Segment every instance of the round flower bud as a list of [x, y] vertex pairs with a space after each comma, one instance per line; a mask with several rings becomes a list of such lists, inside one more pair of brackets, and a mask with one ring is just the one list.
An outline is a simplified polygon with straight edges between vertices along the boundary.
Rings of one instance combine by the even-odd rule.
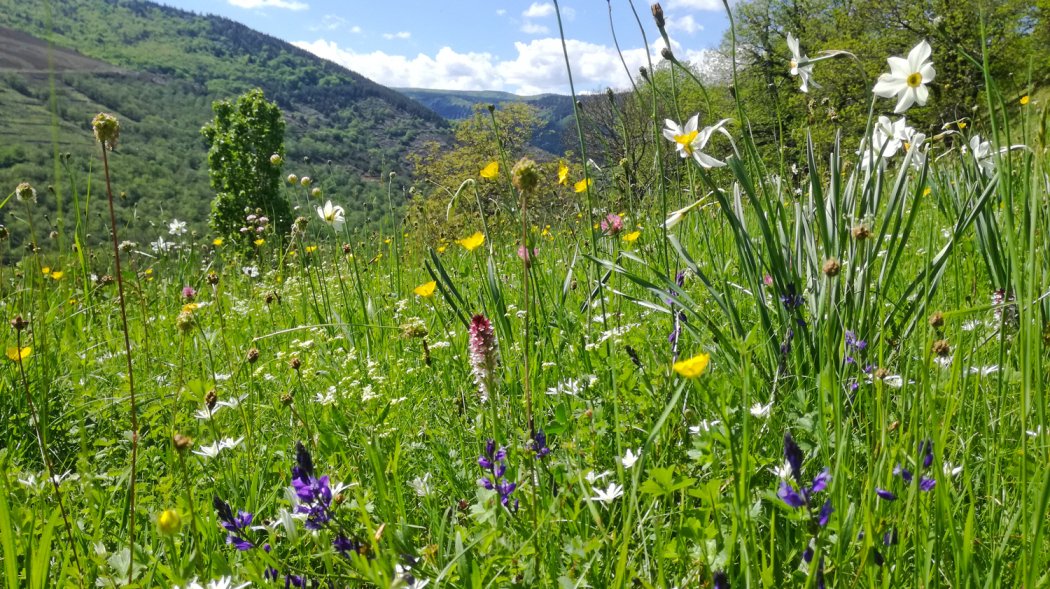
[[299, 180], [297, 175], [293, 174], [289, 174], [287, 177], [287, 182], [292, 185], [295, 185]]
[[511, 173], [513, 185], [519, 189], [522, 193], [530, 193], [534, 191], [539, 181], [539, 173], [534, 160], [523, 156], [514, 166]]
[[115, 149], [119, 138], [120, 130], [119, 121], [112, 115], [105, 113], [99, 113], [94, 118], [92, 122], [92, 126], [95, 138], [102, 144], [104, 148], [111, 150]]
[[214, 286], [218, 284], [220, 279], [218, 274], [214, 271], [210, 271], [207, 275], [206, 280], [208, 284]]
[[312, 184], [312, 180], [309, 176], [305, 176], [300, 179], [300, 184], [304, 187], [308, 187]]
[[19, 332], [27, 328], [30, 322], [26, 320], [20, 315], [16, 315], [13, 319], [10, 320], [10, 324], [15, 331]]
[[944, 315], [939, 311], [930, 316], [929, 321], [930, 326], [936, 329], [943, 327], [944, 323]]
[[259, 356], [259, 349], [252, 347], [247, 353], [247, 360], [250, 364], [254, 364], [258, 360]]
[[3, 241], [8, 239], [10, 235], [9, 230], [4, 225], [0, 225], [0, 241]]
[[178, 513], [173, 509], [167, 509], [158, 516], [157, 523], [158, 530], [164, 535], [173, 535], [178, 533], [181, 528], [181, 519]]
[[293, 370], [298, 371], [301, 369], [302, 364], [301, 360], [297, 357], [293, 357], [290, 362], [290, 365]]
[[942, 339], [934, 342], [932, 350], [937, 356], [942, 357], [946, 357], [950, 355], [951, 351], [950, 346], [947, 340]]
[[277, 166], [283, 163], [283, 159], [280, 155], [275, 153], [271, 155], [269, 160], [272, 165]]
[[651, 7], [651, 11], [656, 25], [659, 29], [663, 29], [665, 26], [665, 18], [664, 13], [662, 7], [659, 3], [654, 3]]
[[192, 311], [181, 311], [176, 319], [176, 326], [180, 333], [186, 334], [195, 327], [196, 323], [195, 318]]
[[856, 226], [852, 228], [851, 233], [854, 239], [861, 240], [866, 239], [871, 236], [871, 232], [869, 228], [865, 225], [861, 224]]
[[205, 399], [205, 403], [209, 410], [213, 410], [216, 405], [218, 400], [217, 393], [216, 389], [210, 389], [206, 394]]
[[838, 260], [834, 258], [830, 258], [824, 263], [823, 268], [823, 272], [826, 276], [830, 277], [834, 277], [838, 275], [841, 269], [841, 265]]
[[310, 194], [313, 198], [319, 198], [321, 197], [323, 193], [320, 187], [315, 187], [311, 189]]
[[193, 443], [193, 439], [190, 437], [180, 433], [174, 434], [173, 440], [176, 450], [182, 452], [192, 447]]
[[27, 182], [21, 182], [16, 188], [15, 192], [17, 200], [24, 203], [37, 203], [37, 194], [35, 189]]

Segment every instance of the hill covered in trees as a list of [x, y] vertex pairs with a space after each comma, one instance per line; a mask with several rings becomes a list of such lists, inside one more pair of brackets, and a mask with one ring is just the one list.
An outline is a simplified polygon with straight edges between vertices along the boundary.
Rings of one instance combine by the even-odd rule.
[[[473, 91], [397, 88], [398, 91], [447, 119], [453, 121], [461, 121], [472, 117], [478, 104], [490, 104], [497, 105], [522, 103], [534, 108], [540, 124], [530, 142], [532, 146], [542, 149], [554, 155], [561, 155], [567, 150], [576, 148], [577, 138], [575, 134], [572, 99], [568, 95], [549, 94], [522, 96], [500, 91]], [[567, 142], [567, 130], [570, 136]]]
[[[134, 237], [146, 239], [158, 233], [148, 227], [176, 217], [203, 231], [213, 192], [208, 182], [205, 144], [199, 129], [212, 118], [212, 101], [231, 98], [257, 86], [283, 109], [287, 123], [285, 172], [314, 177], [326, 195], [346, 206], [349, 222], [364, 222], [380, 215], [371, 208], [393, 171], [397, 183], [408, 181], [404, 156], [424, 141], [445, 141], [450, 136], [445, 119], [401, 94], [293, 46], [225, 18], [199, 15], [143, 1], [78, 0], [51, 4], [49, 10], [35, 3], [9, 3], [0, 16], [0, 111], [9, 116], [0, 117], [0, 185], [12, 188], [20, 181], [29, 180], [41, 190], [40, 223], [59, 223], [72, 208], [72, 192], [78, 191], [90, 225], [97, 221], [99, 166], [88, 123], [97, 111], [113, 112], [121, 121], [124, 135], [113, 162], [115, 189], [124, 193], [123, 220]], [[17, 234], [25, 224], [11, 221], [26, 212], [9, 205], [0, 210], [0, 221]], [[89, 205], [85, 200], [89, 174], [96, 194]], [[94, 237], [104, 237], [100, 225]]]

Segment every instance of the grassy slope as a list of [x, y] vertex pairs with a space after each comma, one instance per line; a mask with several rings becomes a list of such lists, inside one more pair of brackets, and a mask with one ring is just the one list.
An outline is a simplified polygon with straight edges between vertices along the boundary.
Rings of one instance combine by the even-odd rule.
[[[18, 114], [0, 118], [0, 185], [10, 186], [27, 179], [42, 189], [50, 183], [62, 190], [63, 209], [70, 210], [69, 177], [51, 170], [53, 139], [61, 152], [71, 152], [71, 168], [80, 178], [79, 187], [87, 186], [83, 177], [96, 155], [87, 129], [91, 116], [101, 110], [115, 112], [124, 124], [123, 148], [117, 158], [118, 187], [152, 216], [160, 213], [183, 218], [202, 231], [212, 192], [207, 180], [206, 147], [198, 131], [211, 117], [211, 101], [231, 97], [258, 85], [286, 111], [288, 171], [317, 178], [329, 196], [347, 206], [352, 220], [362, 221], [371, 214], [367, 205], [386, 189], [381, 179], [392, 170], [407, 178], [402, 156], [423, 140], [447, 138], [447, 126], [440, 117], [404, 97], [343, 68], [226, 19], [201, 16], [144, 2], [114, 2], [90, 0], [53, 5], [50, 16], [37, 6], [18, 4], [0, 14], [0, 24], [24, 33], [5, 33], [0, 68], [0, 112]], [[132, 223], [132, 233], [144, 239], [155, 233], [133, 221], [130, 207], [123, 221]], [[54, 76], [57, 121], [49, 114], [51, 72]], [[12, 225], [10, 209], [0, 210], [0, 223]], [[43, 199], [48, 210], [55, 208], [54, 198]], [[49, 37], [55, 48], [50, 51], [42, 39]]]

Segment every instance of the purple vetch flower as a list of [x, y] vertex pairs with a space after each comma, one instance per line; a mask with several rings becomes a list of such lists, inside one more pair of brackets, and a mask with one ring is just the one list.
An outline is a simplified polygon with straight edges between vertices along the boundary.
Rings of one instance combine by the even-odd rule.
[[229, 534], [226, 539], [226, 543], [234, 546], [237, 550], [242, 551], [246, 551], [254, 548], [254, 544], [249, 541], [232, 534]]
[[920, 478], [919, 487], [920, 491], [929, 492], [934, 488], [936, 484], [936, 480], [930, 477], [923, 476]]
[[928, 469], [934, 461], [933, 444], [932, 440], [927, 439], [920, 442], [919, 451], [923, 456], [923, 468]]
[[820, 511], [819, 516], [818, 522], [821, 527], [825, 527], [829, 521], [830, 517], [834, 510], [832, 504], [831, 500], [829, 497], [825, 502]]
[[333, 498], [328, 475], [316, 478], [311, 456], [301, 442], [296, 442], [296, 465], [292, 469], [292, 485], [300, 504], [296, 506], [295, 512], [308, 515], [305, 524], [308, 529], [315, 530], [322, 529], [330, 519], [329, 507]]
[[815, 585], [817, 589], [825, 589], [826, 585], [825, 584], [824, 572], [825, 568], [824, 558], [823, 556], [819, 559], [815, 579]]
[[715, 571], [713, 574], [713, 589], [730, 589], [730, 586], [727, 574], [723, 571]]
[[531, 450], [535, 453], [537, 458], [543, 458], [550, 454], [550, 449], [547, 445], [547, 438], [545, 432], [541, 429], [536, 432], [532, 442]]
[[888, 490], [877, 487], [875, 489], [876, 494], [881, 498], [887, 501], [896, 501], [897, 497], [894, 493]]
[[348, 557], [352, 553], [356, 553], [359, 551], [361, 544], [340, 534], [335, 537], [332, 541], [333, 548], [343, 557]]
[[815, 505], [811, 505], [811, 500], [816, 494], [826, 490], [831, 480], [830, 469], [825, 468], [813, 479], [811, 484], [807, 487], [801, 478], [801, 468], [804, 454], [788, 431], [784, 437], [784, 454], [791, 476], [796, 484], [784, 479], [781, 480], [777, 495], [785, 504], [796, 509], [806, 507], [810, 509], [811, 519], [816, 520], [820, 527], [826, 526], [833, 510], [830, 498], [825, 502], [819, 513], [812, 512]]
[[217, 496], [213, 496], [213, 505], [222, 526], [228, 533], [225, 543], [235, 546], [238, 550], [243, 551], [253, 548], [254, 544], [239, 536], [249, 530], [253, 517], [252, 513], [239, 510], [235, 516], [231, 506], [226, 502]]
[[801, 307], [804, 303], [804, 297], [798, 293], [795, 284], [791, 283], [786, 286], [778, 299], [788, 312], [794, 311]]
[[784, 433], [784, 456], [791, 468], [791, 473], [794, 478], [800, 485], [802, 484], [801, 473], [801, 467], [804, 456], [801, 449], [794, 440], [789, 431]]
[[883, 538], [883, 545], [888, 546], [896, 545], [898, 542], [898, 537], [897, 532], [895, 528], [892, 528], [885, 532]]
[[791, 507], [796, 508], [804, 507], [806, 504], [806, 499], [801, 495], [786, 481], [781, 481], [777, 495], [786, 504]]
[[828, 468], [826, 468], [815, 477], [811, 486], [807, 493], [809, 496], [825, 490], [831, 478], [830, 472]]
[[893, 470], [893, 474], [902, 478], [905, 483], [909, 483], [913, 480], [913, 476], [912, 472], [907, 469], [903, 467], [898, 463]]
[[497, 343], [494, 331], [490, 322], [485, 316], [479, 314], [473, 316], [469, 328], [469, 343], [470, 361], [476, 384], [482, 401], [486, 401], [496, 383], [497, 351]]
[[500, 447], [497, 451], [494, 440], [490, 439], [486, 441], [485, 454], [478, 457], [478, 465], [488, 473], [484, 476], [478, 479], [478, 484], [488, 490], [494, 490], [499, 493], [501, 504], [513, 511], [517, 509], [518, 501], [510, 502], [511, 494], [515, 491], [517, 484], [505, 478], [506, 468], [506, 448]]

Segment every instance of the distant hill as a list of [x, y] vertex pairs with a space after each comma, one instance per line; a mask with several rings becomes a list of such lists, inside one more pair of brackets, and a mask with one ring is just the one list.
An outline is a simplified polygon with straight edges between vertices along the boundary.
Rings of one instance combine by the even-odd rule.
[[515, 102], [526, 103], [536, 108], [545, 125], [539, 129], [532, 145], [556, 155], [561, 155], [568, 149], [576, 149], [575, 123], [571, 96], [548, 94], [529, 96], [520, 96], [506, 92], [492, 91], [468, 91], [397, 88], [396, 90], [425, 106], [448, 120], [459, 120], [471, 117], [475, 103], [496, 104]]
[[[112, 112], [122, 120], [121, 147], [113, 159], [115, 190], [127, 192], [120, 214], [130, 233], [140, 239], [155, 238], [172, 217], [189, 221], [194, 229], [203, 231], [213, 192], [208, 183], [205, 143], [198, 131], [212, 118], [211, 103], [218, 99], [231, 98], [258, 86], [283, 109], [287, 123], [285, 172], [314, 177], [329, 197], [346, 207], [351, 224], [374, 220], [385, 207], [372, 208], [378, 196], [385, 195], [388, 172], [396, 172], [395, 182], [408, 183], [404, 156], [425, 140], [447, 141], [450, 135], [445, 119], [401, 94], [300, 49], [222, 17], [204, 16], [139, 0], [72, 0], [50, 3], [50, 12], [38, 2], [7, 2], [0, 14], [0, 191], [5, 195], [21, 180], [33, 181], [40, 193], [40, 213], [51, 211], [48, 223], [58, 223], [57, 207], [70, 214], [71, 178], [84, 197], [89, 167], [94, 190], [88, 224], [99, 240], [106, 232], [95, 212], [101, 212], [98, 154], [90, 133], [90, 120], [98, 111]], [[9, 204], [0, 211], [0, 219], [18, 238], [26, 225], [16, 217], [26, 212]], [[69, 153], [69, 172], [55, 164], [56, 144], [58, 153]], [[47, 193], [49, 183], [61, 200]]]

